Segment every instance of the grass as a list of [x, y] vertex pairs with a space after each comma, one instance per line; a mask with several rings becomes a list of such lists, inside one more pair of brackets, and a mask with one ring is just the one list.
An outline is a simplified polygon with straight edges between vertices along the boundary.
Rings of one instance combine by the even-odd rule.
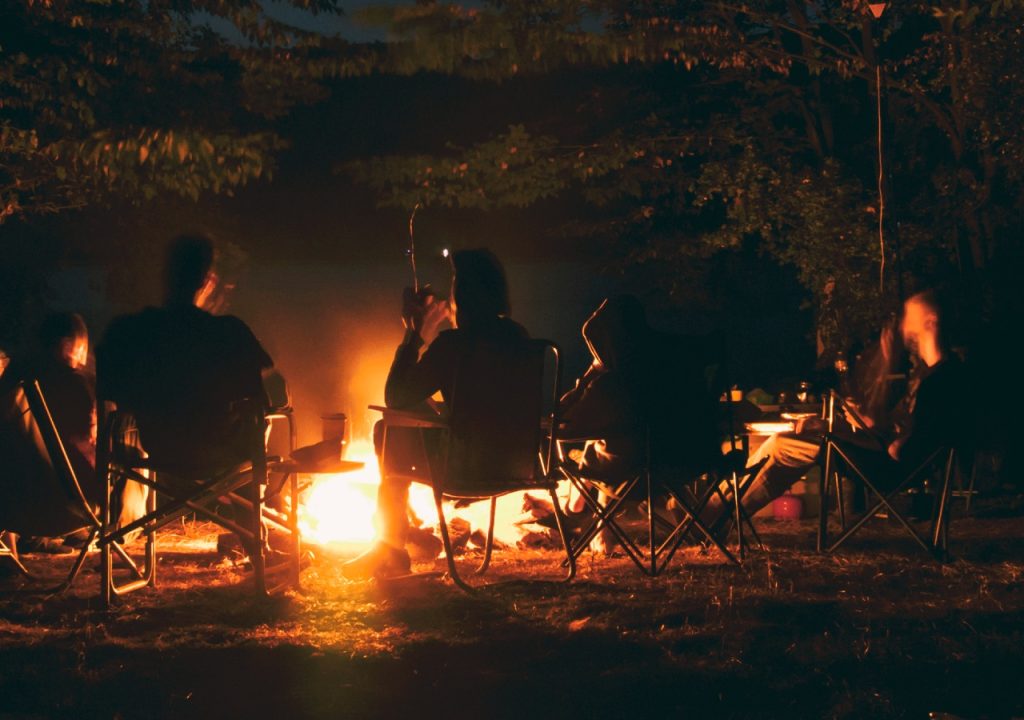
[[917, 551], [892, 523], [878, 522], [833, 557], [813, 554], [813, 523], [761, 524], [769, 551], [753, 553], [739, 569], [694, 549], [685, 550], [663, 578], [645, 579], [626, 560], [583, 556], [577, 581], [568, 585], [540, 580], [557, 574], [558, 554], [542, 550], [500, 552], [488, 577], [505, 583], [468, 597], [439, 579], [386, 584], [349, 583], [340, 576], [340, 558], [324, 551], [303, 574], [303, 590], [262, 600], [251, 597], [246, 571], [218, 558], [208, 527], [186, 527], [162, 536], [159, 588], [135, 593], [104, 612], [96, 599], [98, 580], [91, 566], [68, 595], [46, 599], [29, 591], [56, 582], [72, 558], [26, 557], [37, 578], [0, 577], [0, 717], [471, 717], [753, 717], [924, 718], [931, 712], [974, 718], [1024, 717], [1024, 698], [1017, 685], [1024, 666], [1024, 518], [958, 519], [952, 531], [957, 562], [939, 566]]

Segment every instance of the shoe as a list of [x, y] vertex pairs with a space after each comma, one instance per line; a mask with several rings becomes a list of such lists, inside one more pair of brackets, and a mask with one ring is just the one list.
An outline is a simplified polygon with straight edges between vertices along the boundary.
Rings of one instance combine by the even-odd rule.
[[63, 544], [73, 549], [73, 550], [80, 549], [92, 538], [92, 534], [90, 530], [85, 528], [79, 530], [63, 536]]
[[410, 528], [405, 546], [410, 550], [409, 554], [418, 561], [427, 562], [435, 560], [441, 551], [442, 547], [442, 542], [433, 532], [430, 528]]
[[30, 554], [34, 553], [56, 555], [66, 555], [74, 553], [75, 549], [65, 544], [62, 540], [48, 537], [33, 537], [29, 538], [24, 538], [19, 541], [19, 552], [25, 554]]
[[404, 549], [398, 549], [379, 541], [370, 549], [353, 559], [342, 564], [342, 573], [345, 578], [351, 580], [366, 580], [372, 578], [387, 577], [409, 573], [411, 569], [411, 563], [409, 555]]

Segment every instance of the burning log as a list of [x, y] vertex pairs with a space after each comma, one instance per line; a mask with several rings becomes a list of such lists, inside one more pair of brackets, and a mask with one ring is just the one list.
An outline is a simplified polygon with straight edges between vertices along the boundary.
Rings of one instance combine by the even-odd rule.
[[418, 562], [425, 562], [435, 560], [442, 549], [442, 542], [434, 533], [431, 527], [411, 526], [407, 538], [407, 548], [412, 560]]
[[450, 518], [448, 525], [449, 529], [449, 535], [453, 551], [457, 554], [464, 552], [472, 534], [471, 525], [469, 521], [459, 517]]

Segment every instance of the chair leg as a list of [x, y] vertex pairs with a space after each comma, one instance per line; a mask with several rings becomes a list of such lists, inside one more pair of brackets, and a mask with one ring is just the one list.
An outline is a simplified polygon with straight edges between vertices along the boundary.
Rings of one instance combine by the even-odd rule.
[[497, 497], [492, 497], [490, 501], [490, 506], [488, 532], [486, 540], [484, 557], [480, 566], [476, 569], [475, 573], [481, 575], [485, 573], [489, 566], [491, 559], [493, 548]]
[[655, 550], [656, 546], [654, 515], [654, 501], [652, 481], [650, 470], [648, 467], [645, 472], [647, 503], [648, 537], [649, 563], [649, 573], [652, 577], [657, 576], [659, 572]]
[[823, 552], [828, 544], [828, 531], [827, 527], [828, 517], [828, 480], [833, 470], [833, 446], [831, 440], [827, 438], [825, 442], [825, 450], [824, 465], [819, 478], [819, 518], [817, 538], [817, 552]]
[[250, 500], [252, 508], [250, 517], [251, 521], [252, 545], [249, 549], [250, 558], [254, 574], [254, 581], [257, 594], [263, 596], [267, 594], [266, 573], [266, 559], [264, 549], [262, 515], [262, 487], [254, 471], [254, 476], [250, 486]]
[[949, 500], [951, 493], [951, 489], [953, 475], [956, 471], [955, 460], [955, 453], [950, 452], [946, 465], [943, 482], [933, 529], [932, 545], [937, 556], [941, 561], [946, 561], [948, 557]]
[[712, 544], [724, 555], [729, 562], [735, 565], [741, 564], [734, 554], [716, 537], [714, 533], [699, 516], [710, 497], [711, 491], [705, 492], [694, 505], [686, 501], [670, 487], [665, 484], [664, 488], [684, 512], [688, 515], [664, 541], [658, 550], [659, 555], [668, 547], [668, 553], [662, 564], [662, 570], [667, 565], [683, 540], [684, 534], [694, 527]]
[[[103, 606], [109, 607], [114, 597], [132, 592], [145, 586], [156, 587], [157, 550], [156, 545], [156, 528], [151, 524], [143, 528], [143, 533], [146, 539], [144, 571], [140, 571], [137, 565], [124, 549], [120, 542], [109, 537], [110, 529], [109, 497], [113, 487], [112, 482], [105, 497], [108, 501], [107, 507], [101, 509], [100, 524], [95, 530], [101, 552], [101, 580], [103, 584]], [[121, 558], [134, 577], [123, 584], [118, 584], [114, 578], [113, 569], [114, 554]], [[157, 492], [150, 487], [146, 503], [146, 514], [155, 512], [157, 505]]]
[[733, 470], [731, 473], [731, 482], [733, 491], [734, 511], [736, 527], [738, 556], [742, 562], [745, 558], [745, 546], [743, 534], [743, 524], [741, 500], [740, 485], [737, 471]]
[[[765, 546], [752, 521], [751, 517], [743, 506], [742, 501], [760, 466], [756, 469], [751, 469], [745, 477], [749, 479], [745, 482], [736, 472], [735, 488], [734, 493], [738, 493], [738, 500], [735, 515], [728, 520], [729, 523], [734, 523], [738, 526], [742, 523], [749, 531], [751, 537], [759, 550], [764, 551]], [[747, 544], [742, 530], [737, 530], [738, 545], [742, 541], [740, 560], [744, 558], [743, 552]], [[713, 531], [718, 532], [720, 527], [721, 520], [711, 525]]]
[[920, 535], [903, 515], [895, 509], [890, 501], [891, 497], [903, 489], [903, 484], [886, 494], [871, 484], [867, 479], [862, 476], [862, 480], [869, 489], [878, 497], [879, 501], [862, 516], [850, 527], [843, 531], [840, 535], [831, 545], [826, 548], [826, 552], [830, 553], [835, 550], [880, 511], [883, 507], [887, 509], [890, 516], [895, 518], [907, 531], [919, 546], [928, 553], [934, 555], [933, 547], [926, 541]]
[[845, 501], [843, 495], [842, 479], [839, 472], [833, 472], [834, 487], [837, 501], [837, 505], [840, 521], [840, 525], [844, 530], [846, 526], [846, 512]]
[[97, 536], [100, 528], [93, 528], [90, 533], [84, 545], [78, 555], [74, 564], [65, 580], [54, 590], [54, 594], [63, 594], [72, 586], [80, 571], [87, 557], [91, 545]]
[[640, 474], [616, 489], [616, 496], [609, 505], [603, 506], [590, 494], [582, 480], [563, 469], [563, 474], [578, 490], [595, 519], [572, 545], [574, 558], [578, 558], [588, 546], [590, 542], [602, 528], [608, 528], [630, 558], [642, 572], [646, 572], [646, 563], [640, 550], [633, 541], [618, 525], [614, 519], [625, 499], [640, 480]]
[[298, 478], [297, 473], [290, 473], [290, 500], [289, 527], [291, 538], [292, 566], [292, 583], [295, 590], [300, 590], [301, 558], [302, 548], [300, 532], [298, 523], [299, 501]]
[[576, 566], [575, 557], [572, 551], [571, 542], [568, 536], [565, 520], [563, 516], [555, 489], [553, 487], [549, 489], [549, 493], [554, 509], [557, 528], [566, 553], [566, 557], [567, 571], [565, 581], [568, 582], [574, 578], [576, 573]]
[[[148, 584], [152, 587], [156, 587], [157, 583], [157, 545], [156, 528], [151, 526], [144, 531], [146, 538], [146, 546], [145, 550], [146, 556]], [[156, 511], [157, 507], [157, 491], [150, 487], [147, 499], [147, 513], [152, 513]]]
[[439, 525], [446, 557], [448, 567], [449, 575], [453, 582], [461, 589], [468, 593], [474, 593], [475, 589], [464, 581], [459, 574], [456, 566], [453, 549], [451, 542], [446, 519], [444, 513], [442, 495], [440, 492], [435, 491], [435, 502], [439, 521]]
[[[113, 598], [112, 553], [110, 543], [100, 542], [101, 560], [100, 565], [101, 595], [103, 608], [108, 609], [111, 605]], [[101, 484], [103, 489], [101, 497], [100, 534], [101, 538], [106, 538], [110, 530], [110, 499], [112, 491], [112, 472], [104, 457], [101, 461], [97, 461], [97, 467], [102, 469], [103, 476]]]

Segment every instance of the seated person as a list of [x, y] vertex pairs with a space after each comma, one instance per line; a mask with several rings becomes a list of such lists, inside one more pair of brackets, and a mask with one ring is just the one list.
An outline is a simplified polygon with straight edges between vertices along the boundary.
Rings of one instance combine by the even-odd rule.
[[89, 351], [88, 330], [82, 317], [71, 312], [46, 316], [41, 327], [40, 336], [43, 357], [34, 370], [57, 429], [77, 477], [89, 499], [98, 502], [100, 495], [95, 476], [96, 432], [95, 379], [86, 370]]
[[271, 359], [245, 323], [234, 316], [216, 316], [207, 311], [218, 291], [218, 278], [214, 270], [214, 245], [203, 236], [180, 236], [169, 245], [165, 269], [165, 301], [162, 307], [151, 307], [135, 314], [114, 319], [97, 351], [99, 396], [134, 414], [143, 448], [153, 457], [180, 470], [182, 475], [209, 474], [226, 470], [252, 456], [251, 431], [236, 406], [241, 399], [264, 400], [261, 372], [273, 366]]
[[[601, 492], [600, 503], [608, 503], [610, 487], [628, 480], [642, 469], [648, 459], [646, 444], [650, 442], [651, 470], [662, 473], [664, 479], [689, 476], [710, 470], [717, 455], [713, 414], [715, 406], [704, 377], [705, 349], [698, 338], [657, 332], [649, 327], [642, 304], [634, 296], [621, 296], [604, 301], [583, 326], [583, 335], [595, 361], [572, 389], [561, 399], [562, 437], [589, 438], [579, 459], [581, 477], [592, 482]], [[613, 537], [606, 527], [594, 542], [594, 549], [608, 551]]]
[[[969, 407], [962, 364], [947, 348], [942, 330], [942, 310], [934, 292], [922, 292], [911, 297], [904, 304], [900, 330], [903, 343], [916, 363], [909, 379], [907, 392], [887, 419], [879, 411], [879, 403], [858, 413], [873, 431], [870, 436], [849, 413], [850, 432], [836, 431], [839, 441], [858, 464], [862, 464], [870, 476], [896, 471], [911, 472], [939, 447], [962, 444], [966, 436], [965, 416]], [[748, 459], [748, 467], [754, 467], [763, 462], [743, 499], [743, 507], [752, 515], [785, 492], [817, 462], [823, 446], [821, 421], [799, 427], [796, 432], [773, 435]], [[882, 332], [880, 370], [885, 372], [893, 355], [890, 339]], [[717, 498], [708, 507], [708, 518], [714, 520], [721, 514], [721, 502]]]
[[[102, 492], [97, 482], [95, 467], [96, 445], [96, 425], [94, 383], [92, 376], [86, 372], [88, 357], [88, 332], [83, 318], [77, 313], [48, 314], [40, 327], [38, 356], [30, 362], [15, 362], [0, 381], [0, 397], [4, 397], [5, 415], [19, 411], [7, 402], [16, 402], [12, 394], [18, 382], [37, 380], [76, 477], [88, 502], [98, 507]], [[77, 530], [82, 520], [70, 514], [52, 497], [46, 502], [35, 502], [28, 499], [17, 485], [35, 478], [37, 473], [46, 472], [47, 465], [36, 460], [49, 454], [44, 446], [36, 447], [37, 440], [30, 434], [19, 433], [11, 415], [10, 426], [3, 429], [6, 467], [4, 489], [7, 521], [11, 526], [45, 528], [56, 534]], [[60, 545], [41, 536], [26, 544], [23, 537], [23, 551], [29, 552], [33, 549], [56, 550]], [[34, 487], [42, 493], [43, 484]], [[18, 518], [23, 512], [31, 515]]]
[[638, 358], [645, 348], [647, 337], [643, 308], [634, 296], [621, 296], [603, 301], [583, 325], [582, 334], [593, 359], [586, 372], [578, 379], [574, 388], [563, 395], [560, 402], [561, 437], [587, 439], [579, 464], [581, 473], [589, 479], [617, 479], [639, 467], [644, 459], [639, 385], [641, 380]]
[[82, 316], [71, 313], [53, 313], [44, 318], [39, 334], [39, 353], [28, 362], [16, 361], [0, 380], [0, 393], [10, 392], [21, 380], [38, 380], [58, 431], [65, 445], [74, 470], [83, 486], [94, 481], [96, 428], [94, 379], [86, 370], [89, 348], [88, 331]]
[[[459, 359], [483, 343], [498, 347], [516, 344], [528, 336], [524, 328], [507, 317], [510, 309], [506, 276], [500, 261], [487, 249], [456, 252], [453, 257], [454, 274], [450, 302], [428, 295], [419, 300], [407, 287], [402, 312], [407, 334], [396, 352], [386, 383], [385, 400], [389, 408], [429, 410], [427, 402], [438, 390], [444, 400], [450, 400]], [[408, 497], [411, 476], [429, 483], [429, 474], [421, 471], [433, 459], [414, 456], [419, 447], [419, 432], [404, 433], [398, 428], [388, 432], [388, 452], [377, 499], [378, 541], [370, 550], [343, 565], [343, 573], [349, 580], [398, 574], [410, 571], [410, 558], [405, 546], [409, 538]], [[436, 433], [423, 432], [427, 453], [433, 456], [440, 440]], [[454, 328], [440, 332], [441, 325], [452, 320]]]

